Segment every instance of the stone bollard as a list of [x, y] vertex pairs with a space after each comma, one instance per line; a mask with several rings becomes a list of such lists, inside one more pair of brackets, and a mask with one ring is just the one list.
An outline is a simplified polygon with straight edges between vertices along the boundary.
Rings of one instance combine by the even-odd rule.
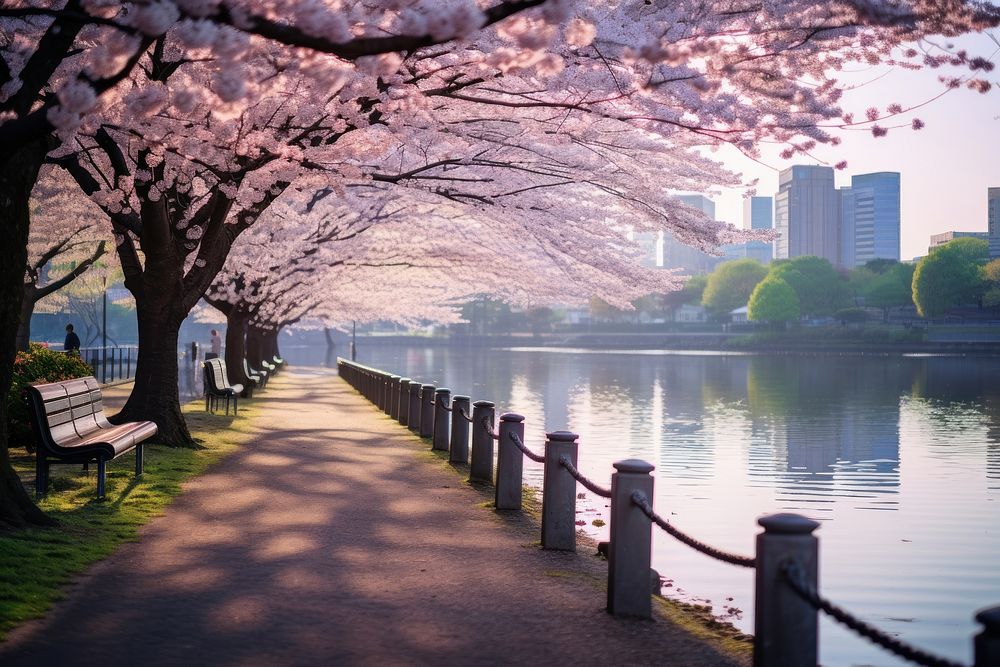
[[643, 460], [631, 459], [613, 463], [616, 472], [611, 477], [610, 540], [608, 551], [608, 574], [607, 609], [612, 615], [651, 618], [650, 570], [652, 525], [649, 517], [632, 501], [632, 494], [638, 490], [652, 505], [654, 479], [650, 474], [655, 467]]
[[576, 467], [578, 452], [577, 434], [564, 431], [548, 433], [545, 445], [545, 455], [543, 484], [542, 529], [542, 547], [546, 549], [575, 551], [576, 541], [576, 481], [565, 467], [559, 463], [559, 458], [564, 455], [568, 456], [572, 464]]
[[469, 423], [466, 417], [471, 412], [470, 397], [457, 395], [452, 398], [451, 407], [451, 430], [449, 452], [449, 462], [467, 464], [469, 456]]
[[409, 430], [415, 433], [419, 433], [421, 413], [420, 396], [421, 384], [412, 379], [409, 386], [408, 411], [408, 426]]
[[408, 426], [409, 404], [409, 389], [411, 381], [410, 378], [401, 378], [399, 382], [399, 394], [397, 399], [398, 403], [397, 409], [398, 411], [397, 418], [400, 425]]
[[985, 627], [983, 631], [974, 637], [974, 667], [994, 667], [1000, 664], [1000, 605], [995, 607], [983, 609], [976, 613], [975, 620]]
[[387, 413], [393, 420], [398, 420], [399, 416], [399, 385], [402, 377], [396, 375], [391, 375], [389, 379]]
[[524, 416], [513, 413], [505, 413], [500, 416], [499, 437], [497, 444], [497, 468], [495, 494], [495, 507], [499, 510], [520, 510], [522, 506], [523, 454], [510, 436], [515, 435], [524, 441]]
[[430, 384], [425, 384], [421, 386], [420, 397], [421, 404], [420, 421], [418, 433], [420, 437], [427, 438], [433, 436], [433, 431], [435, 392], [435, 386]]
[[493, 440], [491, 431], [495, 414], [495, 406], [493, 402], [481, 400], [473, 403], [473, 410], [471, 427], [472, 435], [472, 445], [470, 471], [469, 479], [493, 483]]
[[785, 561], [798, 562], [808, 584], [818, 589], [818, 538], [812, 534], [820, 523], [797, 514], [783, 513], [761, 517], [758, 522], [765, 530], [757, 535], [756, 544], [754, 667], [815, 667], [818, 663], [818, 612], [789, 586], [780, 570]]
[[432, 450], [448, 451], [449, 429], [449, 409], [451, 390], [446, 388], [439, 388], [435, 391], [434, 398], [433, 435], [432, 446]]

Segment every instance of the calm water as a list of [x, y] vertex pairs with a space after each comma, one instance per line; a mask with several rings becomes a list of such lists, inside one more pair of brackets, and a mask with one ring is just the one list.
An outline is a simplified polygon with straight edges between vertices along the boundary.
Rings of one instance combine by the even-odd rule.
[[[655, 464], [655, 507], [679, 527], [716, 546], [751, 556], [758, 515], [782, 511], [800, 512], [820, 521], [821, 589], [834, 600], [891, 633], [953, 659], [971, 661], [972, 611], [1000, 600], [1000, 359], [954, 357], [794, 356], [534, 349], [485, 350], [361, 346], [358, 361], [452, 389], [526, 415], [527, 444], [540, 451], [545, 430], [569, 429], [580, 434], [580, 469], [603, 485], [609, 481], [612, 461], [636, 457]], [[652, 565], [670, 582], [664, 593], [689, 601], [710, 601], [716, 612], [749, 632], [752, 628], [752, 573], [707, 559], [656, 530]], [[897, 665], [902, 663], [827, 621], [821, 630], [824, 665]], [[607, 528], [594, 528], [592, 520], [606, 517], [606, 501], [589, 494], [580, 504], [589, 532], [605, 540]], [[324, 364], [323, 349], [282, 350], [293, 363]], [[526, 460], [529, 481], [540, 487], [540, 468]]]

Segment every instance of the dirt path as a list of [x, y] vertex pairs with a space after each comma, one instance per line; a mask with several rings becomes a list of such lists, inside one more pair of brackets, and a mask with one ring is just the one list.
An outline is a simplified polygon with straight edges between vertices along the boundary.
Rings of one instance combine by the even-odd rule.
[[530, 520], [504, 518], [481, 506], [483, 497], [442, 464], [429, 460], [426, 445], [377, 411], [329, 372], [301, 370], [281, 374], [261, 398], [260, 434], [242, 450], [191, 483], [165, 515], [146, 526], [138, 543], [128, 544], [81, 579], [47, 619], [22, 626], [0, 649], [0, 665], [309, 665], [313, 664], [440, 665], [570, 664], [575, 665], [726, 665], [737, 664], [668, 622], [619, 621], [605, 613], [601, 563], [589, 556], [540, 551]]

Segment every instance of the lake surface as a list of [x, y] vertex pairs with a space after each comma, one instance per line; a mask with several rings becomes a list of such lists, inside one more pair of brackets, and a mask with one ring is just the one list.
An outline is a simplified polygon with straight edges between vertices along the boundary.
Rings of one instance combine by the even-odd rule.
[[[567, 429], [580, 434], [580, 471], [603, 485], [609, 485], [612, 461], [641, 458], [655, 465], [655, 508], [680, 528], [715, 546], [752, 556], [757, 516], [777, 512], [798, 512], [820, 521], [821, 590], [831, 599], [887, 631], [944, 656], [971, 663], [972, 612], [1000, 602], [1000, 359], [938, 356], [795, 356], [647, 351], [597, 351], [570, 349], [482, 349], [366, 346], [361, 341], [357, 361], [485, 400], [526, 416], [526, 443], [540, 452], [546, 431]], [[687, 601], [710, 602], [717, 614], [752, 632], [752, 572], [709, 560], [655, 529], [652, 564], [669, 582], [663, 593]], [[821, 628], [822, 663], [826, 665], [905, 665], [825, 619]], [[589, 493], [578, 505], [590, 533], [605, 540], [608, 530], [591, 525], [595, 519], [607, 520], [606, 501]], [[330, 362], [322, 348], [282, 349], [289, 362], [321, 366]], [[528, 482], [541, 487], [540, 467], [526, 460]]]

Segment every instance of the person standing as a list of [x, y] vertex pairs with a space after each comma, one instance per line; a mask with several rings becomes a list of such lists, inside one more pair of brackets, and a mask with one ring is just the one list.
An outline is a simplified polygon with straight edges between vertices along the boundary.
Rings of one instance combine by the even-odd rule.
[[210, 359], [219, 358], [221, 354], [222, 340], [218, 330], [212, 329], [210, 342], [211, 350], [206, 356], [206, 359]]
[[74, 326], [71, 324], [67, 324], [65, 329], [67, 333], [64, 342], [64, 351], [68, 353], [74, 351], [79, 352], [81, 345], [80, 339], [74, 331]]

